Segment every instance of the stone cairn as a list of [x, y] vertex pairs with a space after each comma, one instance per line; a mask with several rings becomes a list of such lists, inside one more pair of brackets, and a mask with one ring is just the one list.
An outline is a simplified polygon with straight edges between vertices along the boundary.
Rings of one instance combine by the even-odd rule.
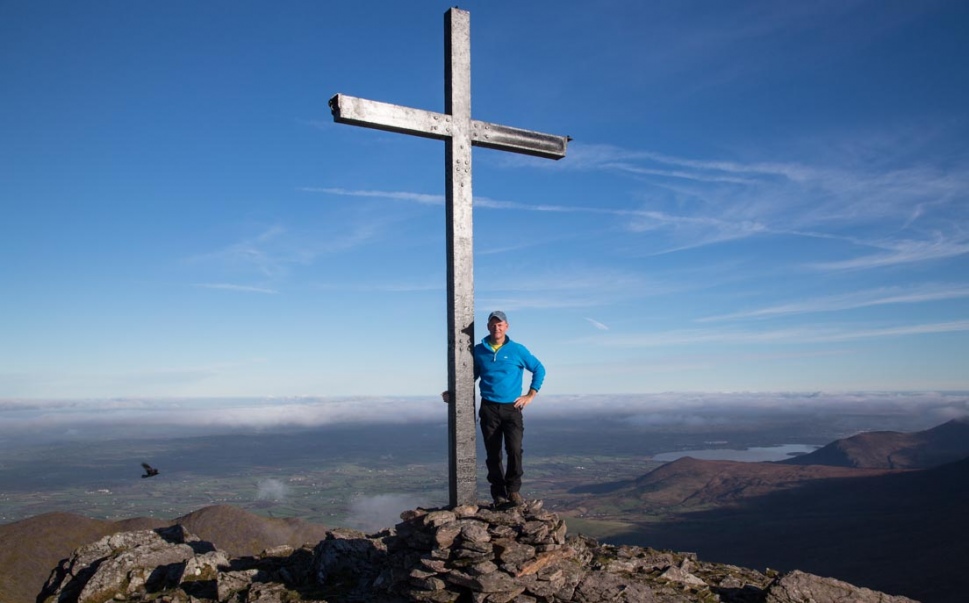
[[543, 509], [541, 501], [529, 501], [524, 506], [500, 510], [470, 505], [447, 509], [420, 509], [405, 511], [395, 528], [370, 535], [351, 530], [332, 530], [322, 542], [297, 549], [282, 545], [254, 557], [231, 558], [178, 527], [113, 535], [81, 548], [55, 569], [38, 599], [38, 603], [82, 603], [137, 602], [181, 603], [400, 602], [457, 603], [672, 602], [797, 603], [805, 602], [911, 603], [910, 598], [894, 597], [834, 580], [796, 571], [785, 575], [699, 561], [693, 553], [677, 553], [638, 547], [605, 545], [584, 537], [567, 535], [565, 523], [554, 513]]

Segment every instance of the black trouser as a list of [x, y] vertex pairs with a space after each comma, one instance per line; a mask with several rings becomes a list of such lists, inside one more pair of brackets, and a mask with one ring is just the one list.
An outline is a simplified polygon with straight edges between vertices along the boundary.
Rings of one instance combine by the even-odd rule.
[[[487, 457], [486, 462], [492, 497], [505, 497], [520, 490], [523, 471], [522, 464], [523, 413], [511, 403], [497, 403], [483, 400], [479, 412], [481, 428]], [[502, 442], [507, 456], [507, 470], [503, 470], [502, 455]]]

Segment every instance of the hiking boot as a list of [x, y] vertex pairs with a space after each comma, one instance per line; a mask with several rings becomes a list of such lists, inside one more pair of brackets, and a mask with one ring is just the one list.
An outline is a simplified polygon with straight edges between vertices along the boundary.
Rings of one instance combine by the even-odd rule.
[[493, 497], [493, 509], [500, 509], [509, 506], [509, 499], [501, 495]]
[[511, 492], [509, 495], [509, 499], [512, 504], [516, 506], [522, 506], [524, 503], [523, 497], [521, 496], [519, 492]]

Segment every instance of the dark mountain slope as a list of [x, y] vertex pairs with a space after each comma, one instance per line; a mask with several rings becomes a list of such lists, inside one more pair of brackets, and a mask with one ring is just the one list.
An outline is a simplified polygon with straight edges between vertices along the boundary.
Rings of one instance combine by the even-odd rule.
[[833, 442], [812, 453], [777, 462], [789, 465], [825, 465], [843, 467], [894, 469], [924, 469], [959, 460], [969, 455], [969, 420], [957, 419], [921, 432], [907, 433], [883, 431], [863, 433]]
[[703, 558], [750, 567], [786, 570], [797, 568], [883, 591], [901, 594], [929, 603], [963, 602], [969, 589], [969, 573], [963, 571], [969, 564], [969, 458], [928, 470], [895, 472], [842, 479], [825, 479], [803, 482], [797, 487], [739, 500], [734, 505], [713, 510], [679, 513], [663, 523], [642, 524], [638, 530], [609, 540], [654, 547], [696, 551]]
[[732, 461], [705, 461], [685, 457], [662, 466], [616, 490], [613, 496], [625, 496], [638, 498], [641, 503], [652, 510], [671, 509], [682, 511], [692, 508], [734, 504], [745, 499], [778, 491], [802, 487], [805, 483], [817, 480], [852, 478], [885, 474], [886, 470], [858, 469], [812, 465], [806, 466], [792, 466], [769, 463], [755, 463]]

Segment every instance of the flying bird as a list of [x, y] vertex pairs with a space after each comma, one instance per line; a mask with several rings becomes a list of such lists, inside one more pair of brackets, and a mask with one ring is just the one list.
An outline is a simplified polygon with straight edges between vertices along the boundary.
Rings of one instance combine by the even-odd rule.
[[140, 477], [147, 478], [155, 476], [159, 473], [158, 469], [152, 467], [146, 463], [141, 463], [141, 464], [145, 471], [145, 474]]

